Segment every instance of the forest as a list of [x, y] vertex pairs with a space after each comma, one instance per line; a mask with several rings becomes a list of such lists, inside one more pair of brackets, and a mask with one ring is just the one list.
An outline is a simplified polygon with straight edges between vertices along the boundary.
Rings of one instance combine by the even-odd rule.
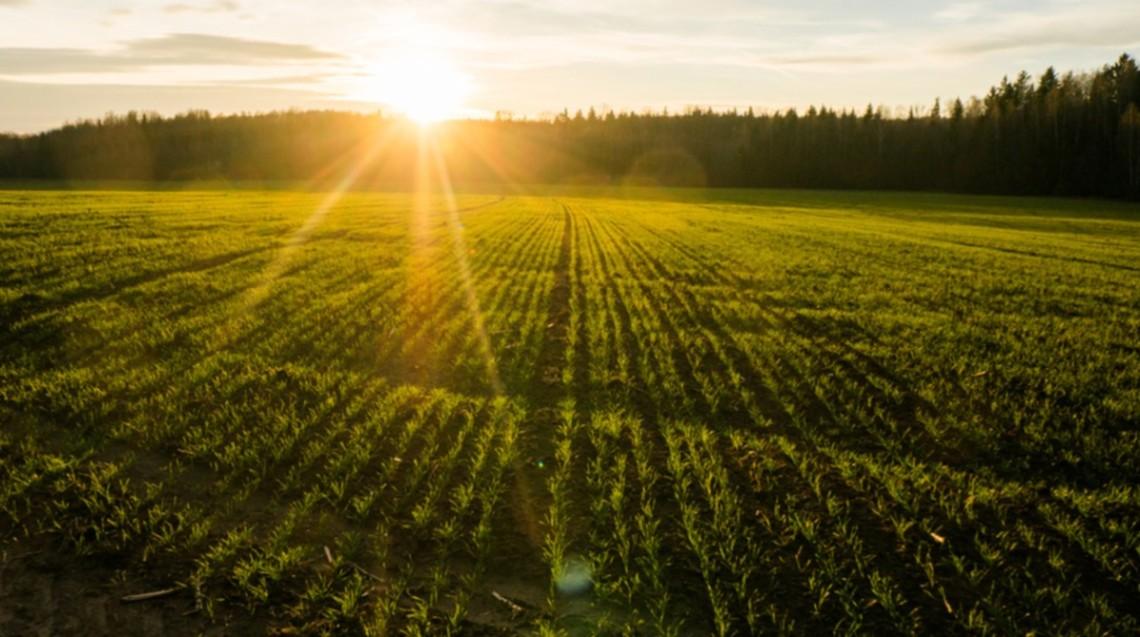
[[[864, 112], [817, 107], [768, 112], [691, 108], [682, 113], [567, 112], [546, 119], [517, 119], [503, 113], [492, 120], [462, 120], [439, 125], [433, 130], [454, 183], [490, 185], [575, 184], [921, 190], [993, 194], [1140, 197], [1140, 76], [1135, 59], [1126, 54], [1095, 71], [1058, 73], [1051, 67], [1036, 79], [1025, 71], [992, 87], [982, 96], [901, 112], [869, 105]], [[348, 170], [356, 170], [357, 185], [402, 186], [414, 179], [418, 131], [400, 118], [377, 114], [319, 111], [214, 116], [203, 110], [170, 117], [135, 112], [74, 123], [35, 135], [0, 135], [0, 179], [303, 182], [317, 187], [339, 181]]]

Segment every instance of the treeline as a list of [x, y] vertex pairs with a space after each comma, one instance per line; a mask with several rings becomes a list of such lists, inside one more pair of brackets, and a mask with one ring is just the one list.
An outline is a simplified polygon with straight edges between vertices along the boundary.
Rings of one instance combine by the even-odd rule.
[[[985, 97], [960, 100], [896, 117], [869, 106], [863, 113], [820, 108], [763, 113], [693, 109], [679, 115], [582, 112], [537, 121], [501, 118], [448, 123], [434, 136], [454, 181], [489, 184], [575, 183], [935, 190], [985, 193], [1140, 197], [1140, 74], [1134, 59], [1124, 54], [1116, 62], [1091, 73], [1056, 73], [1051, 67], [1036, 80], [1024, 72], [991, 88]], [[355, 168], [359, 184], [404, 184], [416, 179], [419, 134], [400, 119], [341, 112], [294, 112], [214, 117], [205, 112], [191, 112], [174, 117], [132, 114], [78, 123], [32, 136], [0, 136], [0, 179], [244, 180], [334, 182]]]

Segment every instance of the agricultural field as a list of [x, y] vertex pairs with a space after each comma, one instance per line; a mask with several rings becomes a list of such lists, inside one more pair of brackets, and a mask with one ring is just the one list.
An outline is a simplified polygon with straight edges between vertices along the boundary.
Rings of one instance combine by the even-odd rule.
[[0, 191], [0, 634], [740, 635], [757, 634], [1137, 634], [1140, 620], [1140, 206], [1106, 202], [902, 194], [710, 191], [595, 194], [566, 190], [524, 195], [190, 191], [7, 191]]

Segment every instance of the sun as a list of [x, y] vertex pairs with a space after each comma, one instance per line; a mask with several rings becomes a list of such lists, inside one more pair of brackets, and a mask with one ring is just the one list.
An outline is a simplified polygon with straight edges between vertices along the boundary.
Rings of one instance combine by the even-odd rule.
[[472, 79], [451, 60], [448, 47], [453, 38], [433, 27], [407, 19], [393, 32], [389, 34], [390, 40], [365, 73], [364, 97], [393, 110], [422, 125], [463, 116], [467, 100], [473, 89]]
[[373, 78], [381, 84], [382, 101], [395, 110], [420, 124], [428, 124], [460, 116], [470, 89], [470, 80], [445, 60], [421, 53], [408, 57], [400, 61], [391, 63]]

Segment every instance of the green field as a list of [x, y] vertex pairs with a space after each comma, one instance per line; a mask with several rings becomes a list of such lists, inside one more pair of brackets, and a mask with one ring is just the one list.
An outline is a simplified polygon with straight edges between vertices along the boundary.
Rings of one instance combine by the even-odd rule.
[[[614, 635], [879, 634], [1136, 634], [1140, 621], [1140, 207], [1105, 202], [892, 194], [684, 191], [618, 196], [567, 190], [529, 196], [366, 193], [29, 191], [0, 193], [0, 635], [159, 629], [163, 632]], [[121, 595], [178, 588], [154, 600], [123, 604]]]

